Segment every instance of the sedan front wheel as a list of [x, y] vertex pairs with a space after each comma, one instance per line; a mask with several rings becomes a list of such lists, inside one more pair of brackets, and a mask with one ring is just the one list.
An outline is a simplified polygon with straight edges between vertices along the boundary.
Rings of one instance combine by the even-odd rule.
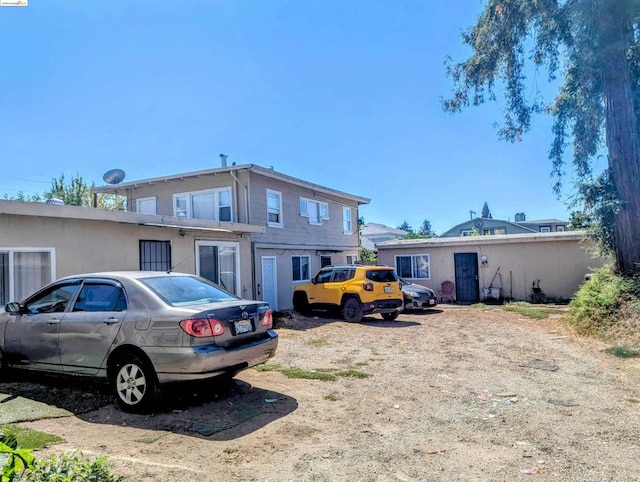
[[157, 384], [154, 371], [149, 366], [147, 362], [137, 355], [129, 355], [120, 359], [116, 366], [115, 374], [113, 384], [116, 395], [116, 400], [120, 408], [124, 411], [136, 413], [140, 413], [148, 410], [156, 392]]

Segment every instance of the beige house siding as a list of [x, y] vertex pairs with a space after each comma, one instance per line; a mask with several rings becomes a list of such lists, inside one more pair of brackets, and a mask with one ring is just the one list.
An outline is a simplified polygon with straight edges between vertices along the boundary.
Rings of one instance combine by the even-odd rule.
[[[204, 241], [226, 243], [237, 243], [239, 266], [238, 295], [249, 298], [255, 298], [251, 257], [251, 245], [249, 237], [240, 232], [218, 231], [218, 222], [188, 224], [184, 219], [138, 215], [134, 213], [114, 212], [70, 206], [54, 206], [36, 203], [20, 203], [0, 200], [0, 251], [40, 248], [53, 250], [54, 278], [87, 272], [118, 270], [140, 270], [140, 240], [170, 241], [173, 271], [196, 274], [196, 241]], [[241, 231], [252, 228], [248, 226], [236, 226]]]
[[[316, 193], [310, 189], [258, 175], [253, 175], [251, 180], [250, 197], [250, 210], [252, 214], [252, 222], [267, 226], [265, 233], [253, 235], [253, 240], [258, 243], [283, 243], [291, 245], [316, 245], [343, 247], [353, 247], [357, 248], [359, 244], [357, 226], [358, 207], [357, 203], [325, 194]], [[319, 225], [310, 224], [308, 218], [301, 216], [300, 211], [300, 197], [328, 204], [329, 219], [323, 219]], [[267, 225], [267, 189], [280, 192], [282, 199], [282, 212], [283, 227], [272, 227]], [[346, 235], [343, 231], [343, 207], [351, 208], [352, 224], [352, 233]]]
[[396, 266], [396, 256], [428, 254], [430, 258], [430, 279], [415, 279], [414, 282], [427, 286], [437, 291], [445, 280], [455, 281], [454, 253], [476, 253], [478, 260], [478, 271], [479, 299], [483, 298], [483, 288], [501, 288], [502, 297], [530, 301], [533, 283], [538, 279], [540, 288], [547, 297], [565, 300], [571, 298], [584, 280], [584, 276], [594, 268], [602, 267], [608, 260], [589, 256], [583, 244], [583, 234], [578, 232], [546, 233], [465, 238], [439, 238], [424, 241], [416, 240], [391, 243], [378, 246], [379, 263]]

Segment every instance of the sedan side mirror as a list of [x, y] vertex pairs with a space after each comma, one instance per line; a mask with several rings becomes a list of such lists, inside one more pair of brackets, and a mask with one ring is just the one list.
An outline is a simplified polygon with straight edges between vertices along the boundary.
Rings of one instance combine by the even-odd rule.
[[21, 314], [26, 313], [25, 307], [21, 306], [19, 302], [11, 302], [5, 305], [5, 311], [11, 314]]

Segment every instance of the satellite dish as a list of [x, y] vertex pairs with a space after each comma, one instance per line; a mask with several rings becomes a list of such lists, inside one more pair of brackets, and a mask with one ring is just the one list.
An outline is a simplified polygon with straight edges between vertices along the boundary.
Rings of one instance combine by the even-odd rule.
[[117, 184], [123, 181], [125, 177], [125, 172], [121, 169], [112, 169], [108, 171], [103, 175], [103, 180], [108, 184]]

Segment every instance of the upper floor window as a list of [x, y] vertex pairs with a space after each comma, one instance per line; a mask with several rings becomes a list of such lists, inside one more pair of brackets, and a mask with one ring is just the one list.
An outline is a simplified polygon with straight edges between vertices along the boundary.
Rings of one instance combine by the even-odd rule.
[[430, 260], [428, 254], [421, 254], [423, 255], [400, 256], [396, 256], [396, 270], [399, 277], [418, 279], [430, 279]]
[[506, 234], [506, 229], [504, 228], [489, 228], [491, 229], [487, 229], [483, 230], [483, 235], [502, 235]]
[[548, 233], [551, 232], [551, 227], [549, 226], [541, 226], [540, 228], [540, 232], [544, 233]]
[[282, 210], [282, 193], [278, 191], [267, 189], [267, 222], [268, 226], [277, 227], [283, 227]]
[[557, 232], [564, 232], [565, 230], [565, 226], [560, 225], [558, 226], [557, 227]]
[[309, 224], [321, 225], [323, 220], [329, 219], [329, 214], [328, 203], [315, 201], [310, 199], [300, 198], [300, 215], [309, 219]]
[[157, 214], [156, 209], [156, 197], [148, 197], [146, 198], [142, 198], [136, 199], [136, 212], [144, 214], [150, 214], [154, 215]]
[[347, 207], [343, 207], [343, 232], [346, 234], [353, 234], [352, 225], [351, 208]]
[[460, 235], [464, 237], [465, 236], [473, 236], [473, 230], [469, 229], [464, 229], [466, 230], [461, 230], [461, 231]]
[[347, 264], [354, 264], [357, 262], [358, 258], [358, 256], [356, 255], [348, 255], [347, 254], [346, 259]]
[[174, 202], [174, 215], [180, 217], [185, 217], [208, 220], [232, 222], [232, 202], [231, 187], [225, 187], [216, 189], [174, 194], [173, 198]]

